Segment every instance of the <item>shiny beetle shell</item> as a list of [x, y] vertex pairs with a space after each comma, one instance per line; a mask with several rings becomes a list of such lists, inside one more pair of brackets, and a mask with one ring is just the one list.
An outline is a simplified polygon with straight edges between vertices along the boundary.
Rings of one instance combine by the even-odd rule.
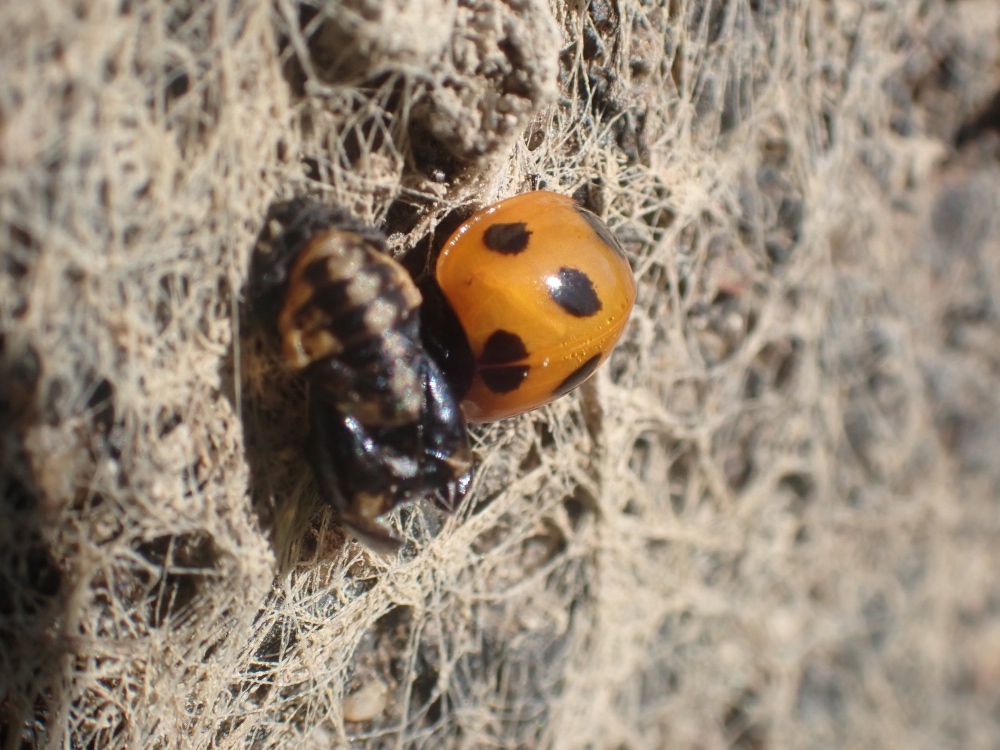
[[538, 191], [516, 196], [480, 210], [458, 228], [441, 249], [435, 268], [435, 281], [460, 324], [471, 352], [470, 371], [452, 379], [467, 382], [460, 395], [461, 407], [469, 421], [487, 421], [508, 417], [539, 407], [571, 391], [589, 378], [610, 354], [627, 321], [635, 301], [636, 289], [633, 273], [621, 245], [601, 219], [569, 198], [550, 192]]

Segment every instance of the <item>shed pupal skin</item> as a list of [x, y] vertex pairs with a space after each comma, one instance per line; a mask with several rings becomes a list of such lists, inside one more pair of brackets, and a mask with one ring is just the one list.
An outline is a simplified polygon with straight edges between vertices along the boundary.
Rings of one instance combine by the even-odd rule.
[[277, 232], [268, 248], [255, 259], [253, 305], [274, 310], [285, 363], [309, 381], [309, 432], [306, 451], [322, 496], [335, 510], [340, 520], [364, 543], [379, 552], [395, 552], [402, 542], [376, 519], [398, 504], [432, 493], [440, 506], [451, 510], [466, 492], [471, 480], [471, 456], [465, 420], [437, 364], [425, 353], [420, 336], [421, 296], [409, 274], [389, 256], [381, 233], [354, 220], [346, 211], [301, 198], [274, 210]]

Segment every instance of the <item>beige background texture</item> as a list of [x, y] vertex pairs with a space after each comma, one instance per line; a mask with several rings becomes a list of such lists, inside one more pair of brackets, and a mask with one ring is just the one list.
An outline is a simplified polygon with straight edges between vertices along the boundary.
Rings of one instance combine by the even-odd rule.
[[[921, 1], [637, 0], [52, 1], [0, 5], [0, 748], [171, 748], [996, 748], [1000, 742], [1000, 204], [1000, 30], [1000, 6], [990, 0]], [[475, 428], [476, 482], [468, 501], [449, 518], [420, 503], [390, 518], [409, 543], [396, 559], [379, 558], [346, 538], [319, 504], [302, 452], [304, 394], [243, 302], [250, 257], [272, 203], [306, 193], [340, 205], [387, 232], [393, 253], [414, 264], [454, 218], [494, 200], [540, 186], [579, 197], [605, 217], [628, 251], [640, 285], [636, 311], [610, 364], [572, 396], [518, 419]]]

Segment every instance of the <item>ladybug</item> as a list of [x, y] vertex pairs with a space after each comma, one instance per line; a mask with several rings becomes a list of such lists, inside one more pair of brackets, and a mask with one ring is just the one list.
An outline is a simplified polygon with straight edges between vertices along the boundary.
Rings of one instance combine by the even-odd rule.
[[433, 275], [420, 284], [426, 298], [423, 336], [428, 351], [440, 363], [467, 420], [474, 422], [497, 420], [532, 410], [564, 395], [586, 381], [607, 358], [621, 334], [634, 305], [636, 289], [633, 273], [620, 243], [601, 219], [568, 197], [544, 190], [514, 196], [476, 212], [449, 237], [438, 255]]
[[409, 274], [388, 254], [383, 235], [353, 219], [342, 209], [328, 207], [309, 199], [297, 199], [272, 211], [273, 242], [260, 244], [252, 272], [251, 306], [267, 319], [276, 320], [285, 363], [308, 381], [309, 432], [306, 451], [320, 492], [346, 526], [369, 547], [382, 552], [395, 552], [402, 543], [377, 519], [398, 504], [432, 492], [443, 507], [450, 510], [467, 491], [471, 478], [471, 454], [465, 420], [437, 363], [425, 352], [420, 335], [421, 295]]

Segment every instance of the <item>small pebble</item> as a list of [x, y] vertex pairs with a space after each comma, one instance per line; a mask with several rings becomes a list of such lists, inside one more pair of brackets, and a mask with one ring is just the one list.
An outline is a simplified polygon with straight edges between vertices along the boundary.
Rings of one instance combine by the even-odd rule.
[[343, 712], [344, 720], [350, 722], [363, 722], [372, 720], [383, 712], [388, 704], [389, 691], [386, 685], [379, 680], [375, 679], [362, 685], [358, 690], [344, 698], [343, 705]]

